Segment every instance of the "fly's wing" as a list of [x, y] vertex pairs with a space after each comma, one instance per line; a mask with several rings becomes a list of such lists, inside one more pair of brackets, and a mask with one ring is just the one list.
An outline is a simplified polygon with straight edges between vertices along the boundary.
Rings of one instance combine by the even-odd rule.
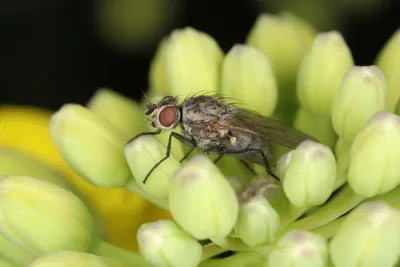
[[243, 131], [251, 133], [260, 137], [264, 142], [268, 142], [273, 143], [293, 149], [297, 147], [302, 141], [307, 140], [311, 140], [316, 141], [314, 138], [302, 132], [287, 126], [280, 122], [271, 118], [265, 117], [249, 110], [239, 108], [235, 112], [230, 114], [229, 121], [230, 122], [226, 122], [226, 127], [233, 129], [239, 129]]

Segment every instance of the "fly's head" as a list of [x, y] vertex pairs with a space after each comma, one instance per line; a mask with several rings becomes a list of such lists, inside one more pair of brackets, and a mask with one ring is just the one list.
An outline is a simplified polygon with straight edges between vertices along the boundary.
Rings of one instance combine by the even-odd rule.
[[148, 115], [154, 113], [152, 119], [152, 126], [161, 130], [170, 130], [175, 128], [179, 124], [181, 115], [179, 105], [176, 98], [169, 96], [163, 98], [157, 103], [150, 103], [145, 106], [147, 110], [145, 114]]

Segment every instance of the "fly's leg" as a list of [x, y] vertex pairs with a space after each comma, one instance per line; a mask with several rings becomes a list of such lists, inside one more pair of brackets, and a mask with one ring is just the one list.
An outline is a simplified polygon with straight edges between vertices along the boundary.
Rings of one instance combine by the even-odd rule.
[[279, 177], [273, 173], [268, 162], [267, 157], [264, 152], [260, 149], [246, 149], [248, 150], [234, 151], [224, 151], [223, 154], [224, 155], [240, 156], [247, 155], [253, 155], [257, 154], [261, 156], [263, 160], [268, 174], [279, 181], [280, 181]]
[[257, 173], [252, 169], [248, 163], [243, 160], [240, 160], [243, 165], [254, 175]]
[[157, 135], [161, 133], [161, 129], [159, 129], [155, 132], [147, 132], [141, 133], [135, 136], [129, 140], [126, 144], [128, 144], [142, 136], [144, 136]]
[[181, 162], [183, 162], [191, 153], [196, 147], [192, 144], [192, 148], [186, 153], [180, 161]]
[[[193, 142], [185, 137], [175, 132], [171, 132], [170, 136], [169, 137], [166, 152], [165, 157], [161, 159], [158, 163], [153, 166], [146, 176], [143, 181], [143, 183], [147, 183], [146, 182], [151, 173], [164, 161], [168, 158], [169, 158], [170, 154], [172, 141], [172, 137], [176, 138], [179, 141], [193, 148], [194, 146]], [[192, 148], [191, 150], [188, 152], [191, 152]], [[185, 155], [186, 157], [189, 155]]]
[[[213, 160], [214, 164], [218, 164], [216, 163], [226, 154], [233, 155], [232, 152], [227, 152], [225, 148], [221, 147], [219, 147], [218, 150], [218, 156]], [[256, 173], [248, 164], [248, 163], [243, 160], [240, 160], [242, 163], [248, 170], [254, 174], [256, 174]], [[242, 153], [244, 152], [240, 152], [238, 153]]]

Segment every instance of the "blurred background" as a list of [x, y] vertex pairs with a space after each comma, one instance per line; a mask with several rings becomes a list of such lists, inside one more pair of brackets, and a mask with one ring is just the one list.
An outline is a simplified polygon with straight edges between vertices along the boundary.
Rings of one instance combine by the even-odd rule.
[[351, 49], [357, 65], [367, 65], [372, 63], [380, 49], [399, 26], [400, 4], [399, 0], [241, 0], [221, 1], [199, 0], [93, 0], [89, 1], [75, 0], [0, 0], [0, 58], [1, 62], [0, 89], [0, 103], [32, 105], [55, 110], [67, 102], [85, 104], [97, 88], [104, 87], [111, 88], [127, 96], [138, 99], [148, 86], [148, 73], [149, 65], [160, 40], [174, 29], [189, 26], [208, 33], [216, 40], [226, 53], [235, 43], [243, 42], [259, 14], [263, 12], [276, 13], [286, 10], [292, 12], [313, 24], [321, 31], [338, 30], [342, 33]]

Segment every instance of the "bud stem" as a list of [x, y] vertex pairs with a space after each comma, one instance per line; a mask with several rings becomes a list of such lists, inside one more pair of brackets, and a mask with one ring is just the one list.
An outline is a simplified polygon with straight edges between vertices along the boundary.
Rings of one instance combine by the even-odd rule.
[[140, 254], [132, 252], [116, 246], [101, 239], [95, 239], [91, 248], [91, 253], [101, 256], [111, 257], [119, 260], [125, 263], [129, 266], [144, 267], [148, 267], [150, 266], [144, 259]]
[[217, 255], [227, 251], [227, 249], [218, 246], [214, 243], [209, 243], [211, 244], [204, 245], [203, 248], [203, 252], [201, 260], [202, 261], [209, 259]]
[[294, 229], [311, 230], [329, 223], [341, 216], [352, 209], [364, 200], [365, 198], [361, 196], [355, 194], [348, 184], [346, 185], [328, 202], [321, 207], [315, 210], [312, 214], [308, 216], [303, 219], [296, 221], [290, 224], [283, 229], [282, 234]]
[[215, 267], [234, 266], [238, 267], [257, 266], [261, 266], [261, 264], [264, 260], [260, 254], [253, 252], [241, 252], [226, 258], [220, 259], [215, 259], [204, 262], [198, 266], [201, 267]]

